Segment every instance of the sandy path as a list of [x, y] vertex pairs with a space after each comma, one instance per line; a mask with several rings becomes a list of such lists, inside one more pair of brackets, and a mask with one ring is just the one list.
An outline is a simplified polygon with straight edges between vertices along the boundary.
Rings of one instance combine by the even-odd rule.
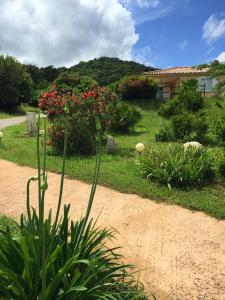
[[[159, 300], [196, 300], [216, 300], [225, 299], [225, 222], [217, 220], [199, 212], [195, 212], [176, 206], [156, 203], [148, 199], [143, 199], [136, 195], [124, 194], [99, 186], [91, 215], [96, 216], [102, 211], [98, 224], [111, 226], [117, 229], [120, 233], [117, 237], [117, 243], [123, 247], [122, 253], [128, 262], [136, 265], [138, 269], [146, 269], [141, 273], [140, 278], [147, 290], [152, 290]], [[18, 218], [21, 212], [25, 210], [25, 184], [28, 178], [36, 174], [34, 169], [26, 167], [20, 167], [10, 162], [0, 160], [0, 214]], [[74, 219], [85, 209], [90, 188], [88, 184], [75, 180], [65, 179], [64, 202], [71, 202], [71, 214]], [[49, 187], [47, 201], [48, 207], [56, 207], [59, 178], [58, 174], [49, 173]], [[36, 191], [34, 183], [32, 190], [33, 198], [35, 198]]]

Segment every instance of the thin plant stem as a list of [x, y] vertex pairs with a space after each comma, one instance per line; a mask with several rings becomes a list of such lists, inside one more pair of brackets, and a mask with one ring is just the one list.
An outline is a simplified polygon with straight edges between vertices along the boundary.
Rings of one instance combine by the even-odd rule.
[[37, 158], [38, 176], [38, 199], [39, 217], [39, 222], [38, 226], [39, 232], [39, 253], [38, 258], [40, 267], [40, 271], [42, 267], [42, 255], [41, 257], [42, 252], [43, 234], [43, 228], [42, 209], [42, 204], [41, 185], [41, 172], [40, 153], [40, 112], [38, 116], [37, 127]]
[[97, 144], [97, 153], [96, 158], [95, 171], [92, 188], [91, 191], [88, 203], [88, 205], [85, 217], [85, 223], [86, 223], [89, 217], [93, 202], [96, 190], [99, 174], [101, 158], [101, 141], [100, 138]]
[[67, 152], [67, 148], [68, 130], [68, 118], [69, 117], [65, 116], [64, 131], [64, 143], [63, 154], [62, 167], [61, 178], [60, 189], [58, 203], [57, 209], [56, 216], [54, 224], [53, 232], [54, 232], [57, 226], [59, 215], [61, 207], [62, 198], [63, 192], [64, 181], [65, 169], [66, 156]]
[[[44, 216], [45, 198], [45, 192], [47, 188], [47, 186], [46, 186], [42, 189], [41, 210], [42, 215], [41, 218], [43, 223], [42, 226], [42, 290], [44, 294], [46, 287], [46, 271], [45, 262], [46, 258], [45, 240], [45, 235]], [[43, 184], [47, 184], [46, 167], [46, 119], [44, 119], [44, 148], [43, 167]]]
[[39, 215], [39, 219], [41, 215], [41, 171], [40, 154], [40, 112], [38, 116], [37, 129], [37, 159], [38, 175], [38, 199]]
[[36, 178], [33, 177], [29, 179], [27, 183], [26, 196], [27, 196], [26, 199], [26, 205], [28, 218], [31, 223], [31, 216], [30, 201], [30, 185], [32, 181], [34, 181], [38, 180], [37, 176]]

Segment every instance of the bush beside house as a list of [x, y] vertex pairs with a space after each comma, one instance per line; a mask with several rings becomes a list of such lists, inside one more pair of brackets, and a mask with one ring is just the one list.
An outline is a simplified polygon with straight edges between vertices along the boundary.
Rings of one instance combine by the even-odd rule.
[[208, 125], [203, 111], [204, 105], [204, 100], [198, 88], [198, 81], [194, 79], [182, 81], [182, 85], [178, 91], [177, 95], [174, 99], [169, 100], [164, 104], [162, 104], [159, 110], [159, 115], [170, 120], [169, 124], [167, 124], [166, 128], [161, 128], [160, 132], [156, 136], [156, 140], [161, 141], [187, 141], [196, 140], [200, 142], [206, 142], [207, 138], [206, 136], [208, 128]]
[[131, 101], [133, 100], [150, 99], [154, 99], [156, 96], [157, 91], [158, 87], [157, 81], [149, 77], [140, 75], [134, 75], [132, 76], [126, 76], [122, 78], [119, 82], [112, 85], [113, 89], [120, 93], [123, 100]]

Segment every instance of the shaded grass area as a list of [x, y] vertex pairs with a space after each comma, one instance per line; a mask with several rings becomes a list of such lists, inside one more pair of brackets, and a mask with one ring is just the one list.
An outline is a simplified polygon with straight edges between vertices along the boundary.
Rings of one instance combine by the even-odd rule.
[[25, 115], [27, 111], [38, 111], [38, 109], [27, 104], [22, 104], [12, 109], [4, 109], [6, 110], [0, 109], [0, 119], [13, 118], [11, 117], [21, 116]]
[[[171, 204], [177, 204], [191, 209], [204, 211], [210, 215], [220, 219], [225, 219], [225, 188], [221, 185], [213, 185], [197, 189], [189, 189], [184, 190], [173, 188], [170, 190], [165, 186], [149, 181], [141, 177], [138, 165], [136, 163], [137, 157], [134, 149], [137, 142], [141, 142], [150, 147], [155, 145], [154, 136], [161, 126], [162, 120], [157, 114], [157, 110], [146, 105], [142, 105], [143, 111], [143, 117], [140, 123], [136, 127], [135, 132], [128, 135], [115, 135], [119, 150], [116, 154], [110, 155], [103, 153], [101, 161], [101, 167], [99, 179], [99, 184], [110, 187], [122, 192], [133, 193], [159, 201], [164, 201]], [[4, 129], [4, 138], [2, 146], [0, 148], [0, 157], [17, 163], [21, 165], [36, 167], [36, 138], [27, 138], [24, 134], [25, 129], [24, 124]], [[66, 174], [71, 178], [75, 178], [87, 182], [92, 182], [95, 160], [95, 156], [86, 157], [80, 156], [78, 157], [69, 157], [66, 166]], [[54, 156], [49, 153], [47, 157], [47, 164], [48, 170], [59, 173], [61, 169], [61, 156]]]

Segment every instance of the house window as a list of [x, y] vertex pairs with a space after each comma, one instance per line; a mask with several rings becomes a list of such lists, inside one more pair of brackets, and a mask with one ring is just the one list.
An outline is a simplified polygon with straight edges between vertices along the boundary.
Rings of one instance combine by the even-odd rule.
[[213, 79], [211, 78], [205, 77], [201, 77], [203, 78], [199, 78], [199, 88], [203, 91], [209, 92], [213, 90], [214, 84]]

